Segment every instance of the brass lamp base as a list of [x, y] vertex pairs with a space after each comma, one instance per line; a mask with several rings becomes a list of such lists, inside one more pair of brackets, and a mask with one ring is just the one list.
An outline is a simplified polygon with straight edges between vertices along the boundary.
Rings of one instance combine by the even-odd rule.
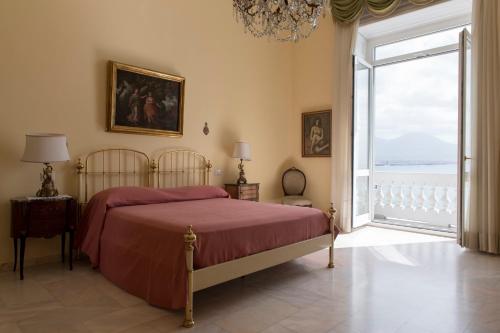
[[237, 184], [245, 184], [247, 183], [247, 179], [245, 178], [245, 174], [243, 164], [243, 159], [240, 159], [240, 163], [239, 163], [238, 167], [240, 171], [239, 173], [239, 177], [237, 181]]
[[44, 163], [45, 166], [41, 175], [42, 181], [41, 189], [37, 191], [36, 196], [39, 197], [53, 197], [58, 195], [58, 192], [54, 185], [53, 176], [53, 170], [52, 166], [48, 163]]

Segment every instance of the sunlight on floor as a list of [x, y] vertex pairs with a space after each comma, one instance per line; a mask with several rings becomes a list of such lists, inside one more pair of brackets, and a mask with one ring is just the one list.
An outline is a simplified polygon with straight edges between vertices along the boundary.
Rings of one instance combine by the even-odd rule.
[[374, 254], [377, 259], [398, 264], [409, 266], [417, 266], [417, 264], [413, 262], [410, 258], [406, 256], [397, 250], [395, 246], [382, 246], [378, 247], [370, 247], [370, 251]]
[[348, 234], [343, 234], [339, 235], [335, 242], [335, 248], [365, 247], [403, 244], [416, 243], [441, 242], [452, 242], [455, 240], [451, 238], [402, 231], [383, 228], [371, 227], [365, 227]]

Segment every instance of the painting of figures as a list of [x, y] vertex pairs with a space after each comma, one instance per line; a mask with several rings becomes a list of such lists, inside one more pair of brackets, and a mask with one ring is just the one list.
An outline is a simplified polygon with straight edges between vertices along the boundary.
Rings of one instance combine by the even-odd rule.
[[306, 112], [302, 114], [302, 157], [331, 157], [331, 110], [324, 111]]
[[115, 62], [110, 62], [110, 77], [108, 117], [108, 131], [118, 132], [172, 136], [182, 136], [183, 122], [184, 78]]

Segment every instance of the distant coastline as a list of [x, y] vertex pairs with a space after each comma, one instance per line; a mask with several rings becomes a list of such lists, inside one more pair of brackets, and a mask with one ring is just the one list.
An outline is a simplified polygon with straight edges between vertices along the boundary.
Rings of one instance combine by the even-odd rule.
[[415, 163], [409, 163], [405, 164], [399, 163], [395, 163], [391, 160], [391, 164], [375, 164], [375, 172], [384, 172], [407, 173], [418, 173], [441, 174], [457, 174], [457, 163], [451, 163], [441, 162], [443, 163], [424, 162], [419, 164]]
[[389, 161], [377, 161], [375, 162], [375, 166], [397, 166], [402, 165], [400, 166], [427, 165], [446, 165], [453, 164], [457, 165], [455, 161], [415, 161], [399, 160], [401, 161], [396, 160], [393, 160]]

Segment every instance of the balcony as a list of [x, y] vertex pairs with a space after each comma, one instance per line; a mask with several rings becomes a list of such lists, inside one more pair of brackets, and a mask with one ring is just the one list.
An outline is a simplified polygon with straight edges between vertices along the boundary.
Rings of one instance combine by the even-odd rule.
[[443, 174], [388, 172], [374, 172], [374, 179], [373, 201], [374, 207], [374, 221], [379, 222], [449, 232], [456, 232], [457, 210], [457, 174]]

